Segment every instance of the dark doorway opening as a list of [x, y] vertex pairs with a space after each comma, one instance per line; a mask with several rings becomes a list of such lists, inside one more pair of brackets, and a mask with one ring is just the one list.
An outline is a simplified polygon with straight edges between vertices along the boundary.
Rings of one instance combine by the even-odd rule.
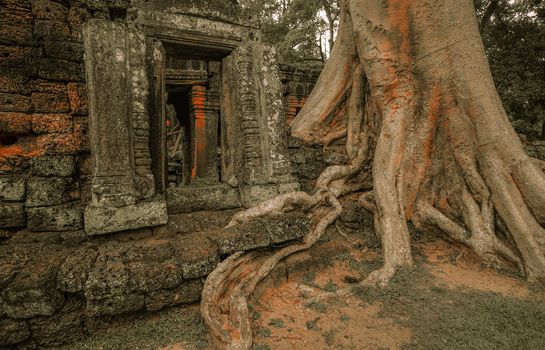
[[190, 113], [190, 86], [167, 86], [167, 97], [165, 109], [167, 160], [168, 186], [173, 187], [189, 185], [191, 180], [192, 158], [192, 126]]

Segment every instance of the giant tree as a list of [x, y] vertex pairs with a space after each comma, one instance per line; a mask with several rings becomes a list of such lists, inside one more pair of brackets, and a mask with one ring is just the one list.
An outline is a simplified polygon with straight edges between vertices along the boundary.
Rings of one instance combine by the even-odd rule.
[[[283, 257], [312, 246], [339, 216], [342, 209], [338, 197], [360, 190], [359, 203], [374, 214], [374, 226], [382, 245], [384, 266], [370, 274], [363, 283], [385, 285], [398, 268], [413, 266], [408, 225], [409, 221], [422, 230], [438, 230], [448, 239], [468, 246], [487, 263], [516, 265], [530, 280], [545, 281], [545, 230], [541, 225], [545, 223], [545, 176], [542, 163], [527, 156], [518, 137], [509, 122], [494, 85], [480, 35], [472, 0], [346, 0], [342, 3], [339, 33], [332, 53], [307, 103], [292, 125], [292, 133], [307, 142], [327, 144], [337, 138], [346, 138], [347, 164], [328, 167], [318, 179], [313, 193], [295, 192], [281, 195], [235, 215], [230, 225], [246, 221], [261, 215], [277, 215], [294, 209], [317, 213], [314, 226], [302, 242], [285, 247], [266, 255], [240, 252], [226, 259], [209, 275], [203, 291], [201, 309], [217, 348], [250, 349], [251, 333], [248, 317], [247, 298], [257, 285]], [[347, 112], [341, 128], [331, 126], [330, 116], [344, 98], [347, 104]]]

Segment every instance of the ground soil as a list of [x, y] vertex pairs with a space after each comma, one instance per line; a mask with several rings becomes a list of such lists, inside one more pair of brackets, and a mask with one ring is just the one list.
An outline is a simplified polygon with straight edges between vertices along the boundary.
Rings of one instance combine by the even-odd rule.
[[[355, 233], [350, 234], [350, 243], [332, 228], [324, 240], [308, 251], [289, 258], [278, 266], [274, 273], [259, 287], [251, 303], [254, 349], [391, 349], [478, 349], [545, 348], [545, 294], [542, 288], [527, 283], [513, 271], [498, 271], [482, 265], [468, 251], [437, 238], [424, 238], [412, 243], [417, 267], [410, 271], [401, 271], [386, 289], [358, 287], [358, 283], [371, 271], [382, 264], [379, 248], [369, 248], [369, 242]], [[108, 349], [130, 348], [147, 349], [208, 349], [206, 331], [198, 316], [198, 309], [194, 306], [189, 308], [176, 308], [140, 319], [145, 324], [136, 326], [127, 323], [104, 334], [97, 334], [69, 348]], [[155, 336], [143, 336], [133, 330], [142, 327]], [[116, 343], [111, 339], [122, 339]]]

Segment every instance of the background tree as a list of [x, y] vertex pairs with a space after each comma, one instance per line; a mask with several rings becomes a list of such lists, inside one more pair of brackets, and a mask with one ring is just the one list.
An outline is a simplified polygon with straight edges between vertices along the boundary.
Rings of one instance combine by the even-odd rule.
[[480, 21], [480, 28], [495, 83], [508, 115], [513, 122], [516, 130], [532, 138], [545, 139], [545, 4], [542, 0], [476, 0], [475, 4]]
[[[324, 63], [327, 58], [333, 44], [338, 22], [340, 8], [336, 0], [247, 0], [242, 4], [253, 13], [257, 13], [264, 36], [265, 41], [276, 46], [283, 61], [288, 63], [309, 62], [316, 61]], [[322, 42], [325, 37], [329, 38], [327, 42]]]

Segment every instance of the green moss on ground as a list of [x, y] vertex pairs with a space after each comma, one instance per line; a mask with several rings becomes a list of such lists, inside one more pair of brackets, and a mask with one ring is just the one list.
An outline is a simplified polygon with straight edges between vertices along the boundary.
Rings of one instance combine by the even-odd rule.
[[545, 302], [541, 296], [532, 296], [526, 300], [493, 293], [459, 288], [451, 289], [435, 286], [430, 276], [418, 268], [411, 271], [402, 269], [393, 278], [389, 286], [383, 289], [370, 287], [354, 287], [353, 292], [367, 303], [381, 302], [382, 307], [381, 316], [391, 318], [401, 325], [411, 329], [413, 341], [405, 347], [409, 349], [545, 349]]
[[136, 317], [130, 324], [118, 326], [108, 331], [90, 336], [77, 343], [71, 344], [60, 349], [96, 350], [98, 349], [105, 350], [154, 350], [158, 348], [177, 343], [189, 343], [193, 349], [205, 349], [208, 345], [207, 334], [207, 330], [197, 310], [173, 308], [173, 309], [162, 311], [155, 319], [145, 315]]

